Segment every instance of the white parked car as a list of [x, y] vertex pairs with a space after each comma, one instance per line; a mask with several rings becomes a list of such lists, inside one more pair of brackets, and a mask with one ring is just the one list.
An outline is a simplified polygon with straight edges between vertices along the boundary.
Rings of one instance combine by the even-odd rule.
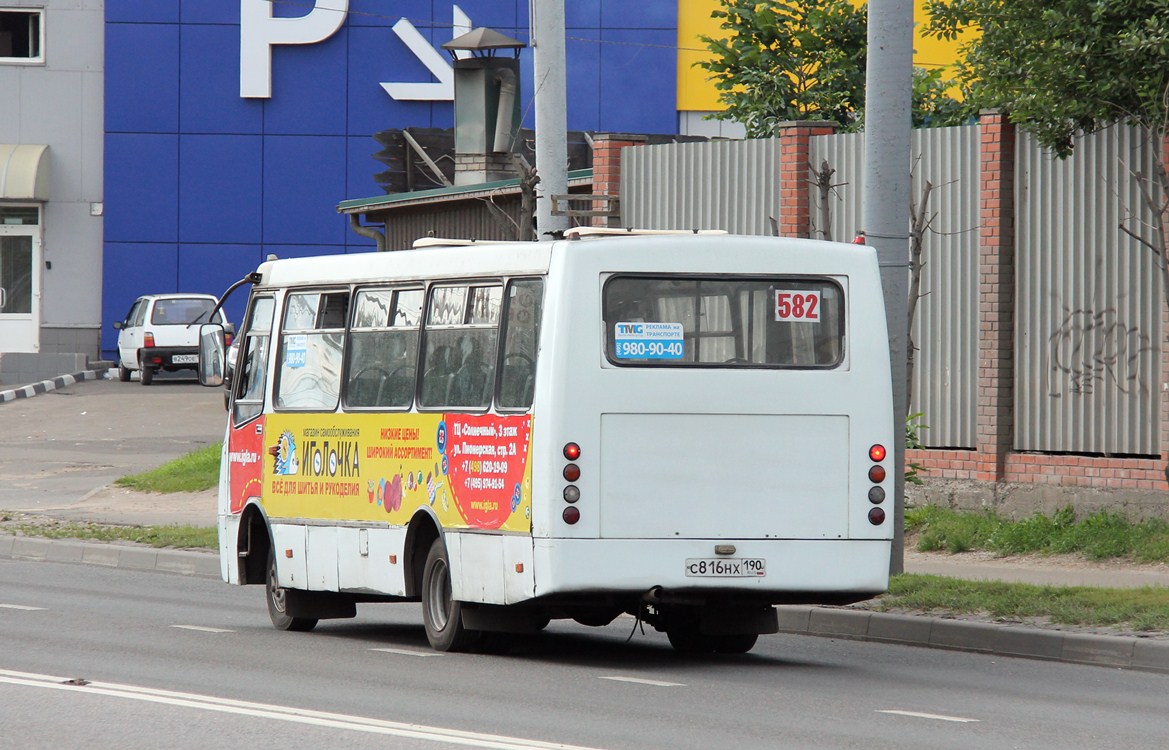
[[130, 381], [133, 370], [140, 371], [140, 383], [150, 385], [155, 374], [159, 369], [171, 372], [183, 369], [196, 369], [198, 362], [198, 338], [200, 325], [207, 322], [222, 323], [228, 331], [233, 330], [219, 311], [209, 318], [218, 301], [215, 296], [202, 294], [159, 294], [139, 296], [123, 320], [112, 325], [118, 331], [119, 377], [122, 382]]

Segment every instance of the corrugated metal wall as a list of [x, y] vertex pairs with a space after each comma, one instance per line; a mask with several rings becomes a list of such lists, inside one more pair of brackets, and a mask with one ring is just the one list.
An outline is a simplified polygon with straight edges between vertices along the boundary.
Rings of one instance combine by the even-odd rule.
[[758, 139], [636, 147], [623, 150], [621, 192], [622, 225], [647, 229], [720, 229], [739, 234], [772, 235], [769, 218], [776, 218], [779, 204], [779, 139]]
[[[922, 413], [921, 422], [929, 427], [919, 434], [924, 444], [931, 447], [976, 448], [978, 305], [979, 139], [977, 126], [916, 130], [912, 139], [913, 201], [919, 204], [926, 180], [933, 184], [927, 215], [935, 216], [924, 238], [921, 295], [914, 320], [913, 341], [917, 349], [909, 413]], [[847, 241], [861, 231], [864, 134], [842, 134], [812, 138], [809, 161], [819, 169], [824, 161], [836, 171], [832, 178], [830, 238]], [[818, 190], [812, 186], [812, 236], [819, 237]]]
[[1126, 225], [1135, 231], [1153, 215], [1142, 206], [1139, 189], [1130, 171], [1153, 174], [1154, 151], [1134, 128], [1114, 127], [1078, 141], [1073, 155], [1063, 162], [1037, 146], [1029, 135], [1020, 132], [1016, 162], [1017, 247], [1015, 448], [1021, 450], [1152, 455], [1160, 451], [1157, 420], [1163, 296], [1161, 273], [1152, 252], [1119, 229], [1121, 222], [1132, 216]]

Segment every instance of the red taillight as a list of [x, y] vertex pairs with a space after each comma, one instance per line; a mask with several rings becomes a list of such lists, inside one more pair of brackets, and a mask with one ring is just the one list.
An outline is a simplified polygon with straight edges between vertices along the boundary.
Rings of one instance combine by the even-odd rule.
[[576, 524], [580, 518], [580, 510], [575, 506], [570, 506], [565, 508], [562, 515], [563, 519], [567, 524], [572, 525]]
[[885, 447], [879, 444], [873, 444], [869, 450], [869, 456], [872, 461], [877, 462], [883, 461], [886, 457], [887, 453]]
[[564, 467], [563, 474], [564, 478], [570, 482], [574, 482], [578, 480], [581, 474], [579, 466], [571, 463]]
[[868, 477], [871, 482], [878, 483], [883, 482], [886, 477], [886, 471], [883, 466], [876, 465], [869, 468]]
[[146, 332], [144, 335], [144, 348], [153, 348], [155, 345], [155, 340], [152, 332]]
[[876, 525], [880, 525], [885, 521], [886, 515], [885, 511], [880, 508], [872, 508], [868, 514], [868, 518], [871, 524]]
[[563, 449], [563, 455], [571, 461], [577, 460], [581, 454], [581, 450], [579, 445], [573, 442], [568, 442]]
[[225, 332], [224, 336], [225, 340], [225, 347], [230, 347], [233, 342], [233, 334], [229, 332]]

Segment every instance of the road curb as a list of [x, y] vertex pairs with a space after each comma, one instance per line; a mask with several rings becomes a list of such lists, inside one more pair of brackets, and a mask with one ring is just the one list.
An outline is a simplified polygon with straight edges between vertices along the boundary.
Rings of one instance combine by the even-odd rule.
[[0, 404], [31, 397], [55, 390], [67, 387], [83, 381], [96, 380], [103, 378], [110, 367], [96, 367], [96, 368], [72, 374], [63, 375], [50, 379], [12, 389], [0, 391]]
[[221, 579], [219, 556], [213, 552], [159, 549], [149, 547], [61, 540], [0, 534], [0, 559], [25, 560], [94, 565], [129, 570], [177, 574], [208, 578]]
[[1046, 630], [1016, 625], [987, 623], [829, 607], [803, 606], [779, 606], [779, 632], [825, 637], [906, 645], [1158, 672], [1169, 672], [1169, 641], [1134, 637], [1113, 636]]

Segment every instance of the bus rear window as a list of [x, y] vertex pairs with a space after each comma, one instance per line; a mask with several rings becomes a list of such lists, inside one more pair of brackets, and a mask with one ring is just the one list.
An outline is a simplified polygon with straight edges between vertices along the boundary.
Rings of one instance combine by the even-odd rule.
[[663, 277], [621, 276], [610, 279], [604, 288], [604, 315], [607, 357], [613, 364], [628, 366], [698, 366], [711, 367], [828, 368], [837, 366], [843, 358], [844, 317], [843, 290], [831, 279], [764, 277]]

